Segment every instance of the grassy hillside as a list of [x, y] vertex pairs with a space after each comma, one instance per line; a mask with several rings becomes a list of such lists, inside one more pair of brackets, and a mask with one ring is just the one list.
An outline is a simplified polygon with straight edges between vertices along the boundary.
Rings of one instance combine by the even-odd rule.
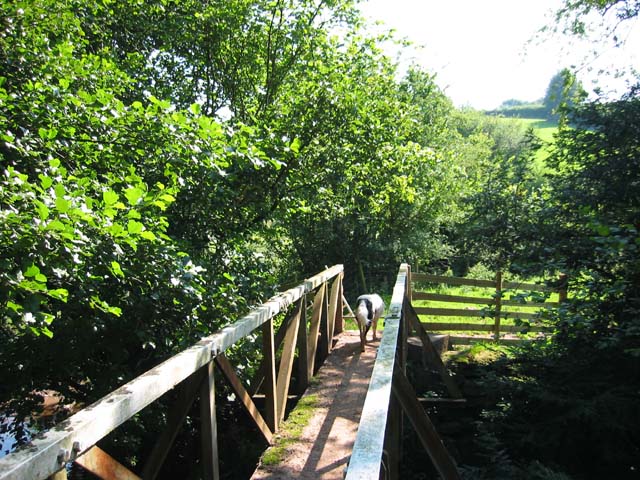
[[517, 119], [534, 129], [535, 134], [544, 142], [544, 146], [537, 152], [535, 159], [536, 167], [544, 174], [546, 167], [543, 161], [549, 156], [549, 150], [554, 141], [554, 135], [557, 131], [558, 125], [556, 119], [550, 117], [546, 108], [541, 104], [531, 103], [533, 104], [525, 104], [508, 108], [504, 108], [486, 112], [487, 115], [500, 116], [509, 119]]
[[558, 125], [556, 120], [552, 120], [545, 118], [523, 118], [520, 120], [532, 128], [537, 137], [543, 141], [543, 145], [536, 154], [535, 161], [536, 167], [544, 172], [546, 168], [544, 162], [547, 157], [554, 142], [554, 135], [558, 129]]

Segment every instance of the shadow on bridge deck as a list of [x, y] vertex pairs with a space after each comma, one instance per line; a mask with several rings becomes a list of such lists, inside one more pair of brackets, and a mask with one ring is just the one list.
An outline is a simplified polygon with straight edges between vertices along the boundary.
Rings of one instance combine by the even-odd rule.
[[[379, 341], [367, 343], [365, 352], [360, 353], [360, 339], [357, 331], [346, 331], [339, 336], [332, 352], [318, 372], [317, 379], [305, 392], [305, 396], [313, 395], [317, 397], [316, 407], [311, 419], [296, 442], [287, 446], [283, 461], [278, 465], [260, 465], [252, 476], [252, 480], [269, 479], [342, 479], [354, 444], [362, 409], [366, 395]], [[279, 437], [275, 439], [275, 448], [278, 448]]]

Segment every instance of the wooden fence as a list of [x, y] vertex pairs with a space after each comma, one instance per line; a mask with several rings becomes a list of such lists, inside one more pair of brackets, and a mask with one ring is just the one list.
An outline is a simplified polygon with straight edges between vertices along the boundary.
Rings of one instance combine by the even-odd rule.
[[[220, 479], [218, 460], [218, 435], [216, 426], [214, 374], [217, 370], [222, 374], [269, 444], [283, 418], [297, 351], [297, 377], [299, 389], [304, 389], [319, 364], [331, 351], [333, 334], [342, 332], [343, 265], [336, 265], [305, 281], [296, 287], [277, 295], [236, 322], [211, 335], [119, 388], [33, 440], [26, 446], [0, 459], [0, 480], [48, 479], [65, 479], [68, 462], [76, 462], [101, 479], [136, 479], [141, 478], [95, 445], [101, 439], [144, 408], [172, 389], [179, 389], [178, 399], [170, 411], [166, 430], [159, 438], [142, 472], [143, 479], [156, 479], [179, 430], [196, 398], [201, 397], [202, 439], [204, 479]], [[262, 329], [262, 344], [263, 362], [249, 389], [244, 386], [224, 352], [258, 328]], [[260, 386], [266, 401], [262, 412], [257, 408], [252, 397]], [[286, 315], [278, 330], [274, 334], [274, 318], [279, 314]]]
[[[424, 328], [430, 332], [461, 331], [492, 332], [494, 340], [505, 342], [520, 340], [500, 337], [501, 333], [544, 332], [545, 328], [540, 321], [540, 310], [554, 308], [567, 298], [566, 277], [562, 276], [557, 283], [558, 287], [527, 283], [503, 281], [502, 272], [497, 272], [495, 280], [473, 279], [417, 273], [412, 274], [412, 285], [410, 295], [412, 301], [425, 300], [461, 304], [483, 305], [485, 307], [448, 308], [414, 307], [417, 314], [442, 317], [490, 318], [494, 321], [490, 324], [470, 321], [465, 323], [441, 322], [423, 322]], [[459, 286], [470, 286], [486, 289], [490, 292], [486, 297], [447, 295], [414, 290], [416, 284], [445, 284]], [[558, 293], [558, 302], [544, 301], [545, 302], [526, 301], [522, 298], [514, 299], [505, 299], [508, 290], [531, 292]], [[483, 337], [463, 336], [451, 336], [450, 343], [469, 343], [476, 338], [483, 339]], [[503, 319], [517, 319], [527, 321], [527, 326], [502, 324]], [[513, 307], [523, 308], [527, 311], [514, 311]]]
[[409, 265], [403, 264], [400, 268], [394, 288], [390, 306], [384, 320], [384, 328], [362, 413], [356, 439], [346, 473], [346, 480], [399, 479], [402, 433], [404, 417], [411, 422], [422, 444], [440, 475], [444, 480], [457, 480], [461, 478], [454, 461], [447, 451], [406, 376], [407, 341], [410, 331], [415, 331], [421, 340], [425, 352], [437, 367], [452, 397], [460, 398], [461, 394], [431, 342], [410, 302], [411, 271]]

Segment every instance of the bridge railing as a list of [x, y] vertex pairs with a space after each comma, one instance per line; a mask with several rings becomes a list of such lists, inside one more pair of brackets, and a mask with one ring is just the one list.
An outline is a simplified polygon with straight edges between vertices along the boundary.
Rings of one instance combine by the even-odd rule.
[[[0, 459], [0, 480], [66, 478], [66, 465], [75, 461], [100, 478], [140, 478], [98, 447], [96, 443], [146, 407], [174, 388], [179, 388], [181, 394], [170, 412], [165, 432], [160, 436], [142, 472], [143, 479], [152, 479], [157, 476], [179, 430], [196, 398], [200, 397], [204, 479], [216, 479], [220, 477], [218, 462], [218, 439], [215, 410], [214, 372], [220, 371], [269, 444], [283, 418], [297, 351], [297, 379], [299, 389], [303, 390], [320, 362], [331, 352], [333, 335], [342, 331], [343, 265], [336, 265], [308, 279], [296, 287], [275, 296], [234, 323], [209, 336], [131, 381], [34, 439], [26, 446]], [[226, 350], [258, 328], [262, 330], [262, 364], [249, 387], [245, 387], [225, 354]], [[265, 404], [261, 412], [256, 406], [252, 397], [259, 387], [264, 394]], [[274, 334], [274, 318], [280, 314], [286, 316]]]
[[425, 349], [439, 364], [443, 378], [452, 396], [461, 397], [460, 392], [453, 383], [421, 324], [410, 302], [411, 270], [409, 265], [401, 264], [393, 291], [390, 307], [384, 321], [384, 328], [362, 413], [356, 438], [346, 474], [346, 480], [399, 479], [399, 465], [403, 424], [403, 419], [407, 418], [413, 426], [422, 444], [442, 478], [449, 480], [459, 480], [460, 476], [456, 466], [418, 400], [416, 394], [406, 376], [407, 338], [410, 329], [417, 331]]

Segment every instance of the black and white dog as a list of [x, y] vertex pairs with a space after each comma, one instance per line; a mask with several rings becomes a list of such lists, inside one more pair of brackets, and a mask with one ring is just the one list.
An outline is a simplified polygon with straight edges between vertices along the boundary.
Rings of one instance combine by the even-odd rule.
[[356, 303], [355, 316], [360, 328], [361, 336], [361, 347], [363, 352], [366, 341], [366, 335], [371, 327], [373, 326], [372, 332], [373, 330], [372, 340], [376, 340], [376, 333], [377, 323], [384, 313], [385, 305], [381, 297], [376, 294], [366, 294], [358, 297]]

